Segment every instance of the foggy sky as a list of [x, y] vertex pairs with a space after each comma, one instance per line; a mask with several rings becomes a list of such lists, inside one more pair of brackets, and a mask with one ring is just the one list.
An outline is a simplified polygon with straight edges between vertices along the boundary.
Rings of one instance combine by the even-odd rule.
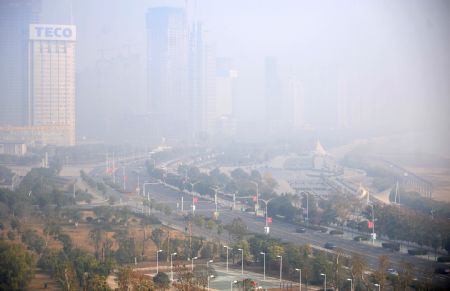
[[[329, 126], [340, 86], [351, 95], [378, 101], [377, 106], [386, 106], [385, 116], [373, 117], [381, 119], [395, 115], [400, 128], [438, 128], [449, 129], [450, 124], [447, 112], [450, 105], [450, 1], [441, 0], [357, 1], [244, 0], [152, 1], [136, 0], [132, 1], [110, 0], [79, 0], [73, 1], [71, 14], [67, 0], [44, 0], [43, 11], [43, 22], [54, 23], [67, 23], [72, 19], [78, 30], [77, 37], [78, 109], [89, 108], [88, 104], [95, 98], [103, 98], [104, 109], [112, 112], [124, 110], [135, 113], [143, 113], [146, 97], [145, 71], [146, 55], [145, 16], [148, 7], [167, 4], [179, 6], [187, 2], [189, 18], [202, 21], [219, 57], [231, 57], [239, 73], [238, 118], [250, 120], [262, 120], [264, 110], [264, 57], [277, 56], [283, 80], [295, 75], [305, 86], [305, 97], [309, 106], [304, 116], [312, 122]], [[95, 73], [104, 61], [131, 59], [126, 78], [126, 86], [134, 86], [129, 96], [119, 96], [113, 91], [126, 91], [126, 87], [116, 90], [111, 87], [112, 96], [90, 96], [91, 85], [84, 83], [95, 78]], [[78, 114], [81, 130], [91, 121], [84, 118], [82, 109]], [[119, 72], [117, 79], [120, 84], [121, 77]]]

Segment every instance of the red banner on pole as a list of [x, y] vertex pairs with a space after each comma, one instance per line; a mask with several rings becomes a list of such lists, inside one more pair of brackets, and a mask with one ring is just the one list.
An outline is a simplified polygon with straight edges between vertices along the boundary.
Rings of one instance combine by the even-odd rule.
[[373, 222], [369, 220], [368, 223], [368, 227], [369, 229], [373, 229], [374, 227], [374, 223]]
[[272, 224], [272, 217], [267, 217], [266, 221], [268, 224]]
[[193, 197], [193, 203], [198, 203], [198, 197]]
[[252, 196], [253, 202], [255, 202], [256, 204], [257, 200], [257, 196]]

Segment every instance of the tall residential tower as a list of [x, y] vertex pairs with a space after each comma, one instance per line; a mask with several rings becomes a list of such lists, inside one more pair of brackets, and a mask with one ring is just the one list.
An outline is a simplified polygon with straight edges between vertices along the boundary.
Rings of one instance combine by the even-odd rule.
[[147, 15], [147, 63], [148, 109], [151, 119], [151, 126], [153, 130], [153, 134], [159, 137], [175, 138], [189, 133], [189, 109], [190, 105], [188, 101], [188, 37], [185, 10], [181, 8], [167, 7], [153, 7], [148, 10]]
[[35, 0], [2, 0], [0, 3], [0, 126], [25, 126], [29, 124], [28, 115], [28, 39], [29, 24], [38, 22], [41, 8], [41, 1]]

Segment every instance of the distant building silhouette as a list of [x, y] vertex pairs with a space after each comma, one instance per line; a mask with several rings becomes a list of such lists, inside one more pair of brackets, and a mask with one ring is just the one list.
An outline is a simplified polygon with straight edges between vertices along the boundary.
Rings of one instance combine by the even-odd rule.
[[156, 136], [177, 137], [188, 134], [190, 130], [189, 125], [189, 111], [190, 105], [188, 101], [188, 36], [186, 16], [184, 8], [166, 7], [153, 7], [148, 10], [147, 15], [147, 64], [148, 108], [151, 119], [151, 125], [153, 132]]
[[29, 124], [28, 115], [28, 90], [29, 86], [28, 69], [28, 46], [29, 24], [38, 22], [40, 18], [41, 4], [41, 0], [2, 0], [0, 3], [0, 86], [1, 90], [0, 101], [0, 126], [25, 126]]

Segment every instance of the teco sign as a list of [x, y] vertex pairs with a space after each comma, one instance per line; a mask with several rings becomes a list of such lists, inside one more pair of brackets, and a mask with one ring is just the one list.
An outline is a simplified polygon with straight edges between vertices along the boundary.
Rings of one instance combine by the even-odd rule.
[[76, 26], [72, 25], [59, 25], [37, 24], [30, 24], [30, 29], [29, 34], [31, 40], [63, 40], [76, 41]]

